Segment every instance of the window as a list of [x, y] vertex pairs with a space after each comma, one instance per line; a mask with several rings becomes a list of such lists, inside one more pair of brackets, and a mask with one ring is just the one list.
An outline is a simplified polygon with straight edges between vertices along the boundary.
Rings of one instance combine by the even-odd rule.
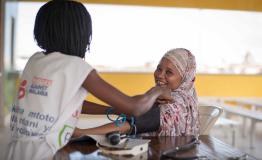
[[[166, 51], [173, 48], [181, 47], [189, 49], [196, 56], [198, 73], [255, 74], [262, 74], [262, 34], [261, 30], [262, 26], [262, 12], [235, 11], [202, 9], [177, 8], [171, 7], [149, 7], [114, 5], [105, 5], [85, 4], [92, 17], [93, 23], [93, 39], [91, 45], [91, 52], [87, 53], [86, 60], [97, 69], [101, 71], [113, 71], [150, 72], [154, 70], [159, 60]], [[33, 39], [33, 28], [35, 16], [39, 8], [44, 3], [30, 2], [19, 2], [18, 11], [18, 24], [16, 30], [17, 35], [15, 52], [16, 58], [15, 66], [18, 70], [22, 70], [29, 56], [30, 56], [39, 49]]]

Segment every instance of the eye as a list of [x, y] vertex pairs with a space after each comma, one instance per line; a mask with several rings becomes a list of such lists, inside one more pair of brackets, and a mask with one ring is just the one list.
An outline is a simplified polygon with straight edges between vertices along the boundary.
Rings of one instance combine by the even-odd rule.
[[174, 73], [172, 71], [168, 70], [166, 72], [167, 75], [172, 75]]
[[156, 70], [157, 72], [161, 72], [162, 70], [162, 68], [158, 66]]

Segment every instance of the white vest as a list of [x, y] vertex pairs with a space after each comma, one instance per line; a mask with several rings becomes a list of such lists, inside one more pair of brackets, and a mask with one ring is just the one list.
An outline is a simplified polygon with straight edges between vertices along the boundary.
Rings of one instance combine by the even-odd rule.
[[78, 117], [81, 112], [83, 102], [87, 95], [87, 91], [82, 86], [85, 79], [93, 68], [81, 58], [75, 56], [71, 56], [56, 52], [46, 55], [40, 52], [38, 52], [31, 57], [26, 65], [22, 75], [16, 102], [11, 108], [11, 114], [10, 127], [12, 135], [12, 140], [9, 145], [9, 151], [7, 154], [7, 159], [18, 160], [51, 159], [58, 149], [62, 148], [69, 140], [72, 134], [78, 119]]

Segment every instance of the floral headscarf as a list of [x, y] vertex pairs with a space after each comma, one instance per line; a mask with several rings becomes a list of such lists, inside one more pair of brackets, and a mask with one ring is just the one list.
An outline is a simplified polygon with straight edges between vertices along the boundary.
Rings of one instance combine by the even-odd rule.
[[194, 85], [196, 70], [196, 64], [194, 55], [189, 51], [185, 49], [181, 48], [177, 48], [169, 51], [162, 57], [167, 58], [178, 70], [182, 78], [182, 82], [178, 88], [172, 91], [171, 96], [172, 94], [173, 101], [172, 103], [164, 104], [159, 104], [160, 110], [160, 130], [153, 134], [157, 134], [159, 136], [170, 136], [191, 135], [195, 135], [199, 134], [198, 106], [198, 101], [197, 96]]

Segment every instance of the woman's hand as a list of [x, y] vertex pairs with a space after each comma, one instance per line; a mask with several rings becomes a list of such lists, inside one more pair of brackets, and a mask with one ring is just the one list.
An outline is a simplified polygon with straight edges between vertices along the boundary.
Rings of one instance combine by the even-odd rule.
[[82, 129], [80, 129], [76, 127], [71, 138], [77, 138], [82, 136], [83, 134]]
[[171, 89], [166, 86], [157, 86], [155, 87], [160, 87], [161, 88], [163, 93], [157, 98], [157, 102], [161, 104], [164, 104], [169, 103], [173, 101], [171, 94]]

